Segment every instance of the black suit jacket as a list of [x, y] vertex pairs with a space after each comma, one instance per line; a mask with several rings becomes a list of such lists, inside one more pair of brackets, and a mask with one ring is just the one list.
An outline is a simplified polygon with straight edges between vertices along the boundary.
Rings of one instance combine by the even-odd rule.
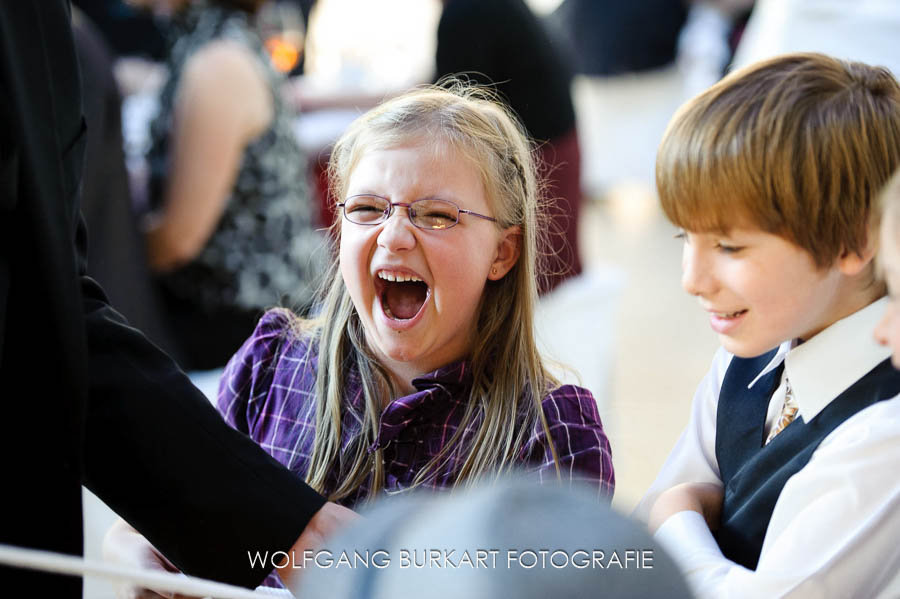
[[73, 7], [73, 35], [82, 83], [82, 107], [87, 129], [80, 207], [88, 230], [87, 274], [101, 285], [110, 302], [131, 324], [183, 365], [181, 357], [173, 353], [177, 347], [148, 264], [143, 235], [138, 226], [125, 158], [121, 115], [122, 105], [118, 87], [113, 71], [113, 61], [101, 33], [85, 15]]
[[[110, 307], [100, 287], [85, 275], [85, 235], [78, 209], [78, 193], [85, 137], [77, 66], [66, 0], [0, 1], [0, 407], [3, 425], [0, 440], [5, 508], [0, 516], [0, 542], [79, 554], [82, 550], [80, 486], [83, 482], [188, 573], [250, 586], [258, 583], [266, 573], [250, 567], [247, 551], [287, 549], [325, 501], [246, 438], [227, 426], [174, 363]], [[80, 597], [81, 580], [0, 568], [3, 588], [20, 588], [27, 583], [40, 596]]]

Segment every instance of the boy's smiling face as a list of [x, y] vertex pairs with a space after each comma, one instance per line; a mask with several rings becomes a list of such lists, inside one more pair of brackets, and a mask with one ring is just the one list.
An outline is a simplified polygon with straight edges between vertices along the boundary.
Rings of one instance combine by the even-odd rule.
[[725, 349], [741, 357], [758, 356], [793, 338], [808, 339], [833, 323], [854, 311], [847, 301], [846, 281], [838, 267], [817, 268], [810, 254], [784, 238], [755, 229], [731, 229], [728, 234], [685, 232], [682, 265], [683, 271], [682, 284], [686, 291], [698, 297], [701, 307], [709, 313], [710, 323]]

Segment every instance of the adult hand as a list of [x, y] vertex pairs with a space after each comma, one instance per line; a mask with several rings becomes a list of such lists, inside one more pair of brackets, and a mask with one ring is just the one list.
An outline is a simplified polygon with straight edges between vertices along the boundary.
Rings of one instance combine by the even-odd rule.
[[356, 521], [360, 520], [360, 516], [351, 510], [329, 501], [315, 514], [291, 549], [292, 559], [277, 570], [286, 587], [290, 588], [301, 577], [302, 569], [293, 567], [293, 564], [304, 564], [304, 552], [316, 551], [322, 547], [326, 540]]
[[[106, 561], [143, 569], [177, 573], [181, 572], [167, 559], [143, 536], [123, 520], [119, 519], [109, 530], [104, 537], [102, 548], [103, 556]], [[123, 583], [114, 583], [115, 591], [117, 599], [158, 599], [162, 597], [173, 599], [191, 599], [186, 596], [136, 587]]]
[[655, 533], [658, 528], [670, 517], [676, 513], [689, 510], [700, 513], [706, 521], [707, 525], [711, 531], [718, 530], [724, 494], [721, 485], [714, 483], [682, 483], [664, 491], [657, 499], [650, 511], [648, 525], [651, 533]]

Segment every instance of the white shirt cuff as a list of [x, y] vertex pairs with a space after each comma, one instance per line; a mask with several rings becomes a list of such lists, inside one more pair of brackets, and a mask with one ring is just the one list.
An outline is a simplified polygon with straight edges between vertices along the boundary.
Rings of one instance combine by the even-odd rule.
[[705, 588], [710, 581], [710, 577], [715, 579], [727, 572], [730, 562], [722, 554], [702, 515], [694, 511], [686, 510], [672, 515], [656, 531], [654, 538], [673, 559], [684, 574], [695, 593], [701, 588]]

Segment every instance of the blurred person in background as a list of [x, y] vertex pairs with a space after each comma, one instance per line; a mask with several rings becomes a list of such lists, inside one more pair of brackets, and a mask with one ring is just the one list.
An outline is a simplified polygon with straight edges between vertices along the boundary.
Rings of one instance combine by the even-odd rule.
[[139, 56], [151, 60], [160, 61], [165, 59], [166, 53], [165, 35], [161, 22], [154, 15], [140, 9], [131, 0], [72, 0], [72, 5], [78, 8], [97, 27], [114, 56]]
[[150, 125], [151, 146], [147, 155], [150, 171], [149, 194], [151, 212], [144, 220], [149, 266], [157, 273], [165, 306], [186, 370], [203, 370], [221, 367], [252, 331], [263, 309], [283, 303], [302, 312], [307, 311], [316, 285], [315, 276], [323, 271], [325, 255], [322, 235], [314, 229], [316, 217], [307, 184], [307, 161], [296, 141], [292, 127], [292, 113], [281, 100], [282, 77], [273, 67], [252, 21], [262, 0], [149, 0], [141, 3], [171, 14], [170, 35], [169, 78], [159, 93], [159, 111]]
[[672, 63], [675, 59], [679, 33], [687, 18], [688, 2], [681, 0], [639, 0], [632, 2], [620, 2], [613, 0], [564, 0], [550, 17], [550, 22], [564, 32], [568, 50], [571, 54], [577, 73], [598, 76], [610, 76], [662, 68]]
[[630, 3], [607, 0], [564, 0], [547, 18], [547, 23], [571, 59], [576, 71], [573, 88], [583, 160], [582, 187], [589, 197], [617, 202], [620, 198], [646, 197], [652, 200], [656, 149], [670, 117], [682, 102], [722, 77], [731, 53], [729, 36], [737, 34], [749, 0], [636, 0]]
[[604, 0], [564, 0], [548, 19], [550, 27], [564, 37], [563, 45], [579, 74], [606, 77], [637, 73], [665, 68], [677, 60], [681, 69], [689, 71], [701, 70], [713, 72], [714, 79], [705, 84], [710, 85], [723, 75], [754, 4], [754, 0], [643, 0], [627, 3]]
[[723, 77], [728, 69], [754, 5], [754, 0], [691, 0], [687, 21], [681, 29], [678, 40], [678, 53], [677, 62], [684, 81], [684, 97], [690, 98], [704, 91]]
[[572, 73], [570, 66], [541, 23], [523, 0], [444, 0], [437, 35], [436, 66], [437, 79], [452, 74], [464, 74], [475, 82], [492, 86], [522, 121], [530, 137], [536, 141], [545, 185], [545, 197], [552, 201], [546, 207], [549, 233], [541, 251], [547, 262], [547, 277], [540, 282], [541, 293], [550, 291], [565, 279], [581, 273], [582, 267], [578, 246], [578, 221], [582, 198], [580, 183], [581, 161], [574, 108], [570, 88]]
[[888, 67], [896, 77], [900, 74], [900, 55], [897, 51], [897, 40], [900, 35], [900, 4], [894, 0], [823, 1], [819, 0], [758, 0], [736, 51], [734, 59], [736, 68], [783, 53], [806, 51], [823, 53], [842, 59], [859, 61]]

